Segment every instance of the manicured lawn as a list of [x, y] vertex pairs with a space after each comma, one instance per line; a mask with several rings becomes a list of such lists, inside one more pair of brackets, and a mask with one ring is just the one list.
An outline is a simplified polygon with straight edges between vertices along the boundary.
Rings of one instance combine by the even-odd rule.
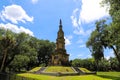
[[67, 72], [74, 73], [74, 71], [71, 67], [67, 67], [57, 66], [51, 66], [47, 67], [48, 68], [44, 71], [47, 72]]
[[80, 70], [87, 73], [92, 72], [88, 70], [89, 69], [83, 68], [79, 68]]
[[104, 78], [94, 75], [88, 75], [74, 76], [64, 76], [60, 77], [54, 76], [40, 75], [33, 74], [25, 73], [23, 74], [18, 74], [18, 76], [26, 77], [30, 78], [34, 78], [36, 80], [113, 80], [111, 79]]
[[98, 72], [97, 75], [101, 77], [110, 79], [115, 80], [120, 80], [120, 72]]
[[120, 80], [120, 72], [97, 72], [97, 75], [85, 75], [71, 76], [59, 76], [61, 77], [57, 76], [51, 76], [45, 75], [35, 74], [27, 73], [17, 74], [17, 76], [20, 76], [15, 80], [23, 80], [23, 79], [19, 77], [22, 76], [20, 77], [24, 77], [28, 78], [24, 80]]
[[42, 67], [36, 67], [31, 70], [27, 72], [33, 72], [37, 71]]

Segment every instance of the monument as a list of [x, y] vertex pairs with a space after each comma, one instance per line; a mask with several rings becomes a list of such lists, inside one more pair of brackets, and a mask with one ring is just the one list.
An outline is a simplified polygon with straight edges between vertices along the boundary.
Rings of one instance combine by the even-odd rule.
[[60, 66], [68, 66], [69, 64], [69, 54], [66, 53], [65, 44], [64, 33], [62, 29], [62, 22], [60, 19], [59, 30], [57, 34], [56, 44], [56, 48], [54, 53], [53, 53], [51, 57], [52, 57], [51, 61], [51, 65], [54, 65], [57, 66], [55, 65]]
[[[33, 73], [38, 74], [42, 74], [56, 76], [67, 76], [74, 75], [72, 76], [79, 75], [83, 74], [81, 75], [86, 74], [96, 74], [96, 72], [86, 72], [78, 67], [70, 67], [69, 59], [69, 53], [68, 55], [65, 48], [65, 44], [64, 33], [62, 27], [62, 22], [60, 19], [59, 29], [57, 34], [56, 45], [55, 51], [51, 54], [51, 59], [49, 61], [49, 66], [45, 67], [41, 67], [38, 71], [33, 72]], [[69, 66], [69, 67], [65, 67], [65, 66]]]

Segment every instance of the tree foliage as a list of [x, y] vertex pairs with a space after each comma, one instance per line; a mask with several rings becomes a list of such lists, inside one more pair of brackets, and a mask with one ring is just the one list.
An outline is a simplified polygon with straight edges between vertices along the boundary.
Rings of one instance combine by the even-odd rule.
[[91, 35], [86, 44], [88, 48], [89, 48], [93, 55], [94, 53], [97, 55], [99, 55], [95, 57], [99, 59], [97, 60], [101, 60], [98, 58], [102, 58], [101, 57], [99, 53], [103, 53], [104, 48], [108, 48], [106, 47], [113, 49], [115, 55], [120, 65], [120, 34], [119, 36], [120, 32], [120, 17], [119, 19], [120, 11], [120, 1], [118, 0], [103, 0], [102, 3], [102, 5], [106, 5], [109, 6], [109, 13], [111, 17], [110, 19], [112, 19], [110, 23], [108, 18], [108, 20], [109, 24], [108, 22], [107, 24], [105, 20], [101, 20], [97, 22], [96, 23], [96, 28], [91, 34]]
[[[2, 32], [1, 36], [2, 36], [0, 39], [0, 49], [1, 47], [0, 52], [1, 56], [0, 54], [1, 58], [0, 60], [1, 60], [0, 64], [1, 63], [0, 71], [3, 71], [4, 72], [6, 67], [9, 63], [9, 61], [10, 63], [12, 59], [11, 55], [14, 56], [13, 54], [10, 54], [10, 52], [13, 53], [13, 52], [17, 46], [17, 44], [14, 37], [12, 37], [16, 35], [15, 34], [8, 30], [4, 32], [3, 31], [2, 29], [3, 34]], [[11, 34], [11, 35], [10, 36], [10, 34]]]
[[55, 44], [48, 41], [49, 40], [43, 41], [42, 39], [39, 43], [39, 47], [40, 47], [38, 51], [38, 63], [40, 64], [45, 63], [46, 67], [48, 65], [51, 58], [51, 53], [53, 53], [55, 48]]
[[72, 66], [77, 67], [83, 67], [88, 69], [89, 70], [94, 71], [98, 70], [96, 71], [118, 71], [119, 69], [119, 64], [117, 60], [117, 58], [111, 57], [109, 57], [111, 58], [107, 60], [106, 58], [100, 60], [102, 61], [99, 61], [98, 66], [96, 63], [94, 58], [82, 59], [76, 59], [72, 60]]
[[2, 29], [0, 29], [0, 72], [5, 72], [6, 68], [9, 68], [11, 70], [19, 71], [23, 69], [28, 70], [37, 65], [43, 64], [43, 63], [47, 65], [50, 58], [50, 54], [54, 51], [55, 47], [55, 44], [54, 43], [47, 40], [40, 40], [27, 34], [23, 33], [14, 33], [8, 30]]
[[112, 19], [112, 21], [109, 25], [109, 30], [108, 28], [109, 35], [109, 39], [111, 39], [110, 42], [111, 43], [110, 47], [113, 49], [116, 56], [120, 64], [120, 34], [119, 36], [120, 32], [120, 17], [119, 19], [120, 15], [120, 7], [119, 3], [120, 5], [120, 0], [103, 0], [102, 4], [103, 2], [103, 5], [108, 5], [109, 7], [109, 13]]
[[[104, 31], [105, 33], [105, 28], [108, 26], [105, 24], [105, 20], [100, 20], [102, 21], [96, 22], [96, 29], [92, 32], [90, 37], [86, 44], [88, 48], [89, 48], [91, 52], [93, 57], [94, 57], [95, 60], [97, 65], [98, 65], [99, 64], [99, 60], [101, 60], [104, 56], [103, 51], [104, 53], [104, 46], [103, 48], [104, 41], [105, 40], [103, 40], [105, 36]], [[97, 66], [97, 67], [98, 67], [99, 66]]]

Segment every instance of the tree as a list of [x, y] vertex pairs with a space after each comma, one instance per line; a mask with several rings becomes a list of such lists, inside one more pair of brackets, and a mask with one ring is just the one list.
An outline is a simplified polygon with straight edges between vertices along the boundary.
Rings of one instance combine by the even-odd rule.
[[95, 70], [95, 65], [96, 67], [95, 62], [93, 58], [89, 58], [87, 59], [76, 59], [72, 60], [72, 66], [77, 67], [82, 67], [86, 68], [90, 70]]
[[110, 57], [109, 61], [110, 63], [111, 70], [113, 70], [118, 71], [119, 69], [119, 63], [117, 59], [118, 58]]
[[9, 66], [10, 72], [12, 68], [12, 71], [19, 71], [20, 73], [21, 69], [22, 69], [26, 67], [30, 60], [28, 56], [22, 55], [16, 55], [14, 59], [10, 64]]
[[[31, 53], [35, 50], [30, 48], [29, 50], [27, 44], [31, 37], [27, 34], [23, 33], [21, 33], [17, 34], [10, 31], [11, 30], [0, 29], [1, 33], [0, 31], [0, 72], [5, 72], [6, 68], [7, 66], [8, 68], [8, 66], [14, 59], [16, 55], [21, 54], [23, 53], [23, 55], [25, 51], [28, 52], [28, 49]], [[37, 53], [36, 54], [37, 56]]]
[[94, 58], [96, 62], [97, 68], [97, 70], [99, 66], [99, 62], [104, 56], [103, 51], [104, 53], [104, 46], [102, 46], [107, 44], [103, 44], [106, 42], [104, 42], [104, 38], [106, 35], [105, 34], [107, 25], [105, 24], [105, 20], [100, 20], [102, 21], [96, 22], [96, 29], [92, 32], [90, 37], [88, 41], [87, 40], [86, 45], [90, 50], [92, 54], [92, 55]]
[[7, 59], [9, 56], [8, 57], [9, 54], [8, 53], [14, 49], [16, 45], [16, 42], [14, 36], [13, 38], [14, 34], [15, 33], [10, 32], [12, 31], [6, 30], [5, 33], [4, 33], [0, 36], [4, 36], [0, 39], [0, 45], [1, 51], [0, 51], [2, 56], [1, 59], [2, 62], [1, 63], [0, 72], [4, 72], [5, 70], [6, 65], [7, 61]]
[[54, 52], [55, 48], [55, 43], [51, 42], [50, 42], [47, 40], [43, 41], [45, 40], [40, 40], [39, 43], [39, 48], [37, 58], [38, 56], [38, 63], [39, 65], [44, 63], [45, 65], [46, 63], [46, 67], [48, 65], [51, 58], [51, 54]]
[[38, 47], [38, 42], [36, 41], [38, 41], [35, 37], [31, 37], [29, 41], [28, 42], [27, 44], [26, 42], [26, 48], [27, 52], [24, 52], [24, 55], [28, 56], [30, 60], [27, 65], [26, 67], [28, 71], [29, 70], [35, 66], [36, 66], [38, 60], [37, 57], [38, 49], [37, 45]]
[[119, 3], [120, 5], [120, 0], [103, 0], [102, 3], [103, 7], [105, 5], [109, 6], [109, 13], [112, 19], [112, 21], [109, 25], [109, 30], [108, 31], [110, 35], [109, 36], [109, 40], [111, 38], [109, 45], [106, 45], [109, 47], [113, 49], [116, 56], [120, 64], [120, 34], [119, 36], [120, 32], [120, 17], [119, 19], [120, 11], [120, 7]]
[[[16, 68], [16, 70], [21, 70], [19, 69], [21, 66], [21, 69], [24, 68], [28, 70], [35, 66], [37, 62], [37, 52], [35, 46], [36, 43], [34, 39], [33, 41], [33, 37], [35, 39], [37, 38], [28, 35], [24, 33], [19, 33], [21, 34], [17, 34], [17, 39], [16, 40], [18, 44], [17, 51], [18, 52], [14, 51], [14, 55], [15, 53], [16, 55], [12, 62], [9, 66], [9, 68]], [[25, 66], [24, 63], [22, 67], [22, 64], [24, 58], [26, 61], [23, 62], [27, 64]], [[19, 63], [19, 66], [18, 66], [16, 61], [20, 62]], [[22, 56], [23, 58], [22, 60], [21, 58]], [[16, 66], [16, 67], [13, 66], [17, 65]], [[19, 58], [21, 59], [16, 59]]]
[[108, 61], [105, 57], [103, 60], [102, 58], [100, 62], [99, 60], [99, 64], [98, 69], [100, 71], [109, 71], [110, 69], [110, 64], [109, 59]]
[[[28, 70], [32, 68], [37, 65], [39, 65], [43, 63], [46, 63], [44, 64], [48, 65], [48, 63], [51, 57], [51, 53], [53, 53], [55, 48], [55, 43], [51, 42], [47, 40], [40, 40], [36, 38], [22, 32], [23, 33], [14, 33], [8, 30], [2, 29], [0, 29], [0, 72], [4, 72], [6, 69], [7, 68], [16, 68], [14, 69], [19, 70], [23, 68], [24, 68]], [[24, 63], [26, 64], [21, 64]], [[23, 60], [22, 58], [23, 56]]]
[[72, 61], [72, 66], [76, 67], [80, 67], [81, 65], [80, 66], [81, 60], [82, 59], [75, 59], [73, 60]]

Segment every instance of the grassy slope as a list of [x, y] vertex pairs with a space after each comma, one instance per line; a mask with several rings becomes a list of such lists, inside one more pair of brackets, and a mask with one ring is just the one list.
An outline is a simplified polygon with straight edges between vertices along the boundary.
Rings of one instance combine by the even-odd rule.
[[28, 72], [33, 72], [37, 71], [42, 67], [36, 67], [31, 70]]
[[57, 66], [51, 66], [47, 67], [48, 68], [44, 71], [47, 72], [67, 72], [74, 73], [74, 72], [71, 67], [67, 67]]
[[30, 78], [34, 78], [36, 80], [111, 80], [113, 79], [108, 79], [97, 76], [93, 75], [89, 75], [75, 76], [64, 76], [60, 77], [52, 76], [43, 75], [39, 75], [33, 74], [26, 73], [22, 74], [18, 74], [18, 76], [29, 77]]
[[99, 72], [96, 74], [100, 77], [106, 78], [114, 80], [120, 80], [120, 72]]
[[[30, 78], [26, 80], [34, 80], [32, 79], [37, 80], [120, 80], [120, 72], [97, 72], [97, 75], [87, 75], [73, 76], [63, 76], [59, 77], [55, 76], [41, 75], [39, 75], [28, 73], [17, 74], [17, 76], [22, 76], [23, 77]], [[60, 70], [61, 72], [61, 68], [63, 70], [62, 73], [64, 70], [65, 73], [65, 70], [63, 68], [64, 67], [57, 67], [57, 71], [59, 71]], [[56, 66], [54, 69], [53, 65], [50, 69], [48, 67], [48, 71], [54, 70], [55, 71]], [[33, 69], [30, 71], [35, 71], [41, 68], [39, 67]], [[19, 78], [21, 77], [19, 77], [15, 80], [21, 80]], [[67, 68], [68, 69], [67, 66], [65, 69]], [[68, 71], [70, 70], [67, 70], [67, 72]]]
[[80, 70], [87, 73], [92, 72], [88, 70], [89, 69], [83, 68], [79, 68]]

